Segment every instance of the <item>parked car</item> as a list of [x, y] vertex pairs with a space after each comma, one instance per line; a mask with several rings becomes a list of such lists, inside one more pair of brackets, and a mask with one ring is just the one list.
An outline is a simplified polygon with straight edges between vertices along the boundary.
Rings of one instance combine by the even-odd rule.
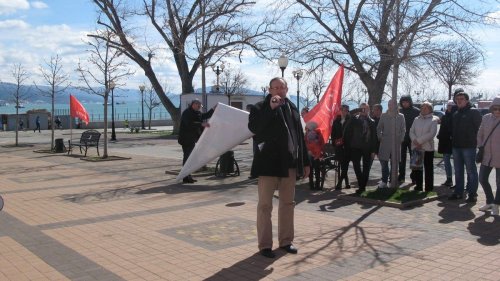
[[433, 115], [439, 117], [441, 119], [444, 115], [445, 113], [441, 111], [437, 110], [434, 110], [433, 113]]

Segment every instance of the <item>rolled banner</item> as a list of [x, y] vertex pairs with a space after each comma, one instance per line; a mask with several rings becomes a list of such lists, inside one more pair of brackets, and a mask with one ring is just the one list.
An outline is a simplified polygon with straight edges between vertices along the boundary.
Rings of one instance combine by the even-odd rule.
[[253, 136], [253, 134], [248, 128], [248, 121], [249, 113], [245, 111], [220, 103], [219, 102], [209, 122], [210, 126], [205, 128], [189, 157], [176, 178], [178, 182], [188, 175], [194, 172], [244, 141]]

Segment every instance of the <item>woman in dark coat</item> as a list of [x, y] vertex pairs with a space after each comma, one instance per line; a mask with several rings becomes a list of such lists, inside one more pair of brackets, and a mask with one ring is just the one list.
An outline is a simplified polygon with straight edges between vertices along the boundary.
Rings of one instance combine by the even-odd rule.
[[332, 126], [332, 132], [331, 137], [333, 144], [335, 147], [335, 159], [339, 162], [340, 166], [340, 172], [338, 175], [338, 180], [335, 189], [340, 191], [342, 188], [342, 181], [345, 180], [345, 188], [348, 189], [350, 188], [349, 181], [347, 174], [350, 159], [349, 156], [349, 150], [344, 140], [345, 129], [347, 124], [350, 122], [349, 105], [342, 105], [341, 110], [341, 114], [337, 116]]
[[455, 104], [453, 100], [449, 100], [447, 104], [447, 108], [445, 114], [441, 119], [440, 124], [440, 128], [437, 137], [439, 141], [438, 144], [438, 153], [443, 154], [443, 160], [447, 179], [442, 185], [450, 187], [454, 186], [453, 185], [452, 176], [452, 171], [453, 171], [451, 162], [452, 148], [452, 116], [454, 112], [453, 108]]

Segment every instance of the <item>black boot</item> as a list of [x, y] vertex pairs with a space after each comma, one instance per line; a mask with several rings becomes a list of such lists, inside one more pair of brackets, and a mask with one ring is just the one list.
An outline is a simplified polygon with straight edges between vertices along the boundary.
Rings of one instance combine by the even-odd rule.
[[450, 187], [453, 186], [453, 182], [451, 177], [448, 177], [446, 181], [441, 185], [446, 186]]

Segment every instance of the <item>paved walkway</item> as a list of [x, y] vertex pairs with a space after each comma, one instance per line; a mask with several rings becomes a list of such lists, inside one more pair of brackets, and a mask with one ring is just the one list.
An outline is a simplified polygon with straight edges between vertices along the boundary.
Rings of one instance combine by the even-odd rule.
[[[50, 148], [50, 132], [34, 133], [20, 132], [20, 147], [13, 147], [14, 132], [0, 132], [0, 194], [5, 198], [5, 208], [0, 213], [0, 280], [500, 280], [498, 265], [500, 258], [500, 219], [478, 211], [478, 206], [485, 202], [482, 190], [477, 205], [440, 200], [406, 210], [359, 204], [337, 199], [338, 195], [352, 190], [332, 191], [333, 176], [328, 177], [326, 191], [311, 192], [306, 182], [300, 182], [297, 188], [296, 227], [296, 244], [300, 254], [290, 255], [278, 250], [276, 259], [264, 258], [257, 254], [255, 221], [256, 213], [256, 180], [247, 180], [251, 154], [251, 142], [240, 145], [234, 151], [242, 172], [242, 176], [220, 179], [213, 176], [199, 176], [196, 184], [184, 185], [174, 182], [174, 174], [181, 166], [181, 149], [175, 140], [156, 137], [150, 134], [117, 133], [118, 142], [109, 144], [109, 155], [132, 157], [131, 160], [90, 162], [75, 156], [39, 153], [33, 151]], [[436, 165], [436, 184], [444, 181], [443, 166]], [[370, 183], [375, 186], [380, 164], [375, 162]], [[68, 131], [56, 131], [56, 137], [68, 138]], [[449, 193], [448, 189], [436, 188], [441, 195]], [[275, 234], [277, 229], [277, 215], [273, 215]], [[95, 150], [89, 150], [90, 156], [95, 155]]]

